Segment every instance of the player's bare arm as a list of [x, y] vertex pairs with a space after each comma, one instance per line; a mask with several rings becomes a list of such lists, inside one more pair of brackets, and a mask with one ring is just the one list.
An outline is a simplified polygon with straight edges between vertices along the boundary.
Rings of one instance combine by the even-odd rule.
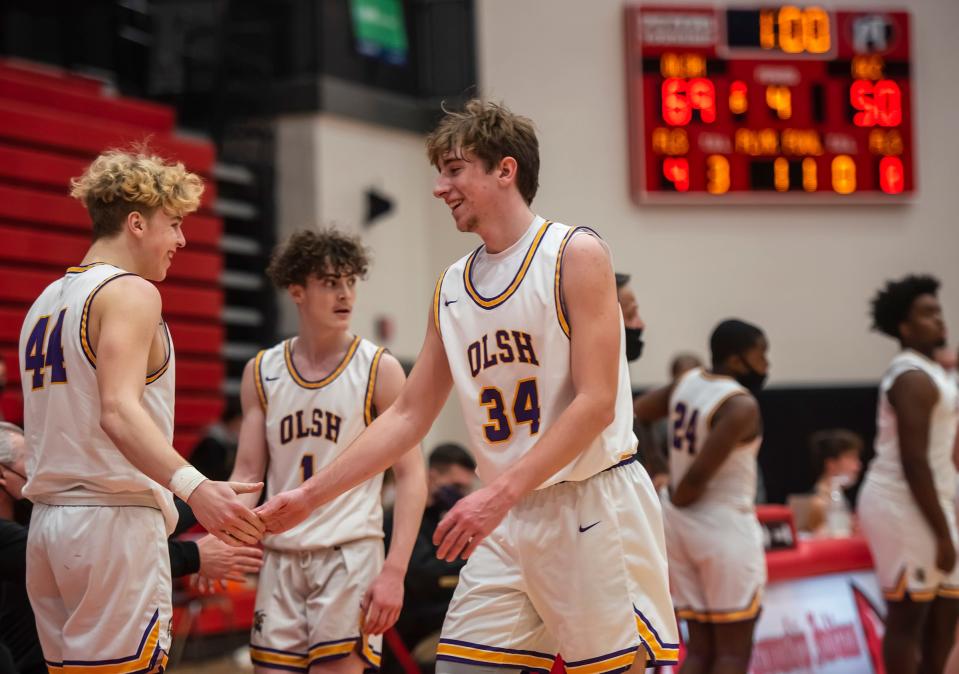
[[635, 399], [633, 404], [634, 410], [634, 415], [637, 420], [644, 423], [652, 423], [669, 415], [669, 401], [675, 384], [670, 384], [647, 392]]
[[[255, 359], [250, 359], [244, 369], [241, 382], [241, 407], [243, 416], [239, 433], [237, 455], [230, 481], [257, 483], [264, 481], [269, 455], [265, 432], [265, 415], [256, 388]], [[238, 496], [239, 500], [251, 509], [255, 506], [260, 496], [260, 490]]]
[[[168, 442], [141, 403], [151, 346], [161, 321], [161, 298], [152, 283], [130, 274], [105, 285], [92, 304], [90, 314], [91, 338], [97, 357], [97, 379], [101, 405], [100, 425], [116, 446], [135, 467], [161, 485], [169, 485], [175, 472], [188, 464]], [[190, 494], [189, 503], [201, 524], [224, 541], [234, 545], [257, 542], [262, 535], [263, 526], [252, 512], [237, 501], [235, 492], [259, 489], [261, 485], [228, 484], [205, 480]]]
[[724, 403], [717, 411], [707, 437], [701, 449], [678, 485], [671, 497], [672, 504], [678, 507], [685, 507], [693, 504], [702, 496], [708, 483], [736, 447], [757, 437], [760, 431], [760, 414], [758, 404], [751, 395], [735, 395]]
[[888, 399], [896, 414], [897, 428], [903, 472], [911, 493], [936, 539], [936, 566], [946, 572], [952, 571], [956, 561], [956, 553], [947, 522], [939, 501], [928, 459], [929, 428], [932, 411], [938, 401], [939, 394], [933, 382], [925, 373], [915, 370], [906, 372], [899, 376], [888, 392]]
[[335, 460], [325, 469], [319, 472], [296, 489], [278, 494], [256, 510], [270, 532], [283, 532], [296, 525], [318, 506], [387, 469], [412, 447], [421, 441], [438, 415], [452, 388], [452, 378], [443, 344], [433, 325], [431, 311], [424, 344], [408, 380], [394, 403], [381, 415]]
[[[416, 443], [392, 465], [396, 482], [396, 497], [393, 518], [393, 534], [383, 568], [364, 597], [363, 606], [365, 613], [364, 631], [371, 634], [382, 634], [398, 620], [403, 601], [404, 579], [418, 532], [427, 497], [426, 473], [421, 447]], [[393, 404], [403, 387], [406, 377], [399, 362], [391, 354], [384, 354], [380, 360], [374, 394], [374, 405], [376, 410], [387, 410]]]
[[573, 238], [566, 247], [561, 290], [567, 311], [571, 336], [571, 373], [575, 396], [570, 404], [527, 454], [490, 484], [459, 501], [438, 526], [434, 536], [438, 557], [450, 561], [460, 556], [467, 558], [479, 544], [499, 523], [513, 505], [584, 451], [613, 420], [618, 380], [621, 338], [620, 309], [617, 298], [614, 274], [606, 246], [595, 236], [581, 235]]

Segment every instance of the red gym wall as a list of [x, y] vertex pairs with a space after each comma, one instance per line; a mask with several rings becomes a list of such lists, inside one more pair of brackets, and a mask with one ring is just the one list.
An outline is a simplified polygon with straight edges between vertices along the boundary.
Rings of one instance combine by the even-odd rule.
[[190, 452], [204, 426], [217, 418], [222, 408], [222, 385], [226, 370], [220, 356], [225, 334], [221, 321], [223, 294], [218, 283], [224, 262], [219, 247], [223, 222], [211, 212], [217, 189], [211, 176], [216, 151], [210, 142], [174, 135], [175, 114], [171, 107], [110, 95], [99, 81], [0, 58], [0, 327], [0, 353], [7, 365], [9, 384], [1, 404], [6, 419], [22, 424], [22, 402], [17, 347], [22, 320], [30, 304], [46, 285], [62, 275], [66, 268], [80, 261], [90, 243], [90, 223], [80, 203], [68, 196], [69, 178], [80, 175], [87, 164], [103, 150], [146, 140], [153, 151], [169, 159], [177, 159], [205, 178], [206, 188], [199, 212], [187, 217], [184, 228], [188, 247], [177, 254], [166, 281], [159, 286], [163, 299], [163, 313], [170, 326], [176, 351], [176, 426], [174, 444], [182, 454]]

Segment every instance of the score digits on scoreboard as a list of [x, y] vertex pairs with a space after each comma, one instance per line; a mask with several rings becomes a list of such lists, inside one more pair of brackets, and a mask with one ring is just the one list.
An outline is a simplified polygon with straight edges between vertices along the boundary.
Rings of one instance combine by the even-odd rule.
[[694, 194], [713, 202], [807, 202], [831, 196], [860, 203], [895, 201], [916, 190], [911, 120], [909, 16], [905, 11], [833, 11], [814, 6], [780, 6], [730, 8], [627, 6], [625, 18], [629, 115], [631, 192], [641, 202], [684, 203]]

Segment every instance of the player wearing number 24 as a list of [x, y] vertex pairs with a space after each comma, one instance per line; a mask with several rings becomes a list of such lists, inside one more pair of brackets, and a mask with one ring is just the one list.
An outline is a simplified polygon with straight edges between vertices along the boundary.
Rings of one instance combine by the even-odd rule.
[[[668, 595], [661, 515], [650, 479], [635, 461], [629, 380], [622, 337], [624, 331], [609, 250], [595, 232], [545, 220], [529, 209], [538, 187], [539, 145], [531, 121], [495, 104], [472, 100], [463, 112], [448, 112], [426, 143], [431, 162], [438, 170], [432, 193], [446, 204], [458, 231], [479, 235], [482, 245], [441, 273], [435, 289], [422, 350], [397, 399], [336, 460], [295, 489], [277, 495], [257, 510], [270, 532], [296, 527], [310, 511], [382, 470], [426, 434], [454, 387], [457, 393], [483, 487], [457, 502], [433, 534], [439, 559], [468, 559], [446, 618], [438, 651], [438, 673], [461, 665], [549, 669], [553, 653], [561, 650], [568, 663], [606, 663], [591, 671], [602, 672], [676, 661], [675, 621]], [[586, 630], [578, 623], [583, 615], [600, 616]], [[503, 580], [523, 576], [520, 587]]]

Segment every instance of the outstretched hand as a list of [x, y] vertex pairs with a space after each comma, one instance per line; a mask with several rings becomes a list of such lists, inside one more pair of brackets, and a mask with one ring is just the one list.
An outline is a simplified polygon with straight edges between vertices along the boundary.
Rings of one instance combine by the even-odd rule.
[[449, 562], [455, 561], [457, 557], [468, 559], [480, 542], [494, 530], [504, 518], [511, 504], [488, 485], [460, 499], [441, 521], [434, 532], [433, 543], [438, 546], [436, 557]]
[[198, 521], [207, 531], [226, 543], [233, 546], [251, 545], [259, 542], [263, 535], [265, 528], [259, 517], [237, 499], [237, 494], [258, 492], [263, 487], [263, 483], [224, 482], [205, 480], [193, 492], [188, 501]]
[[306, 494], [300, 487], [289, 491], [283, 492], [271, 498], [267, 502], [255, 509], [254, 513], [258, 516], [269, 533], [279, 533], [289, 530], [304, 520], [313, 509], [307, 498]]
[[190, 584], [202, 593], [214, 591], [218, 586], [225, 589], [227, 580], [244, 581], [247, 574], [257, 573], [262, 566], [263, 551], [259, 548], [250, 546], [236, 547], [228, 545], [211, 535], [207, 535], [197, 541], [200, 563], [199, 573], [191, 577]]

